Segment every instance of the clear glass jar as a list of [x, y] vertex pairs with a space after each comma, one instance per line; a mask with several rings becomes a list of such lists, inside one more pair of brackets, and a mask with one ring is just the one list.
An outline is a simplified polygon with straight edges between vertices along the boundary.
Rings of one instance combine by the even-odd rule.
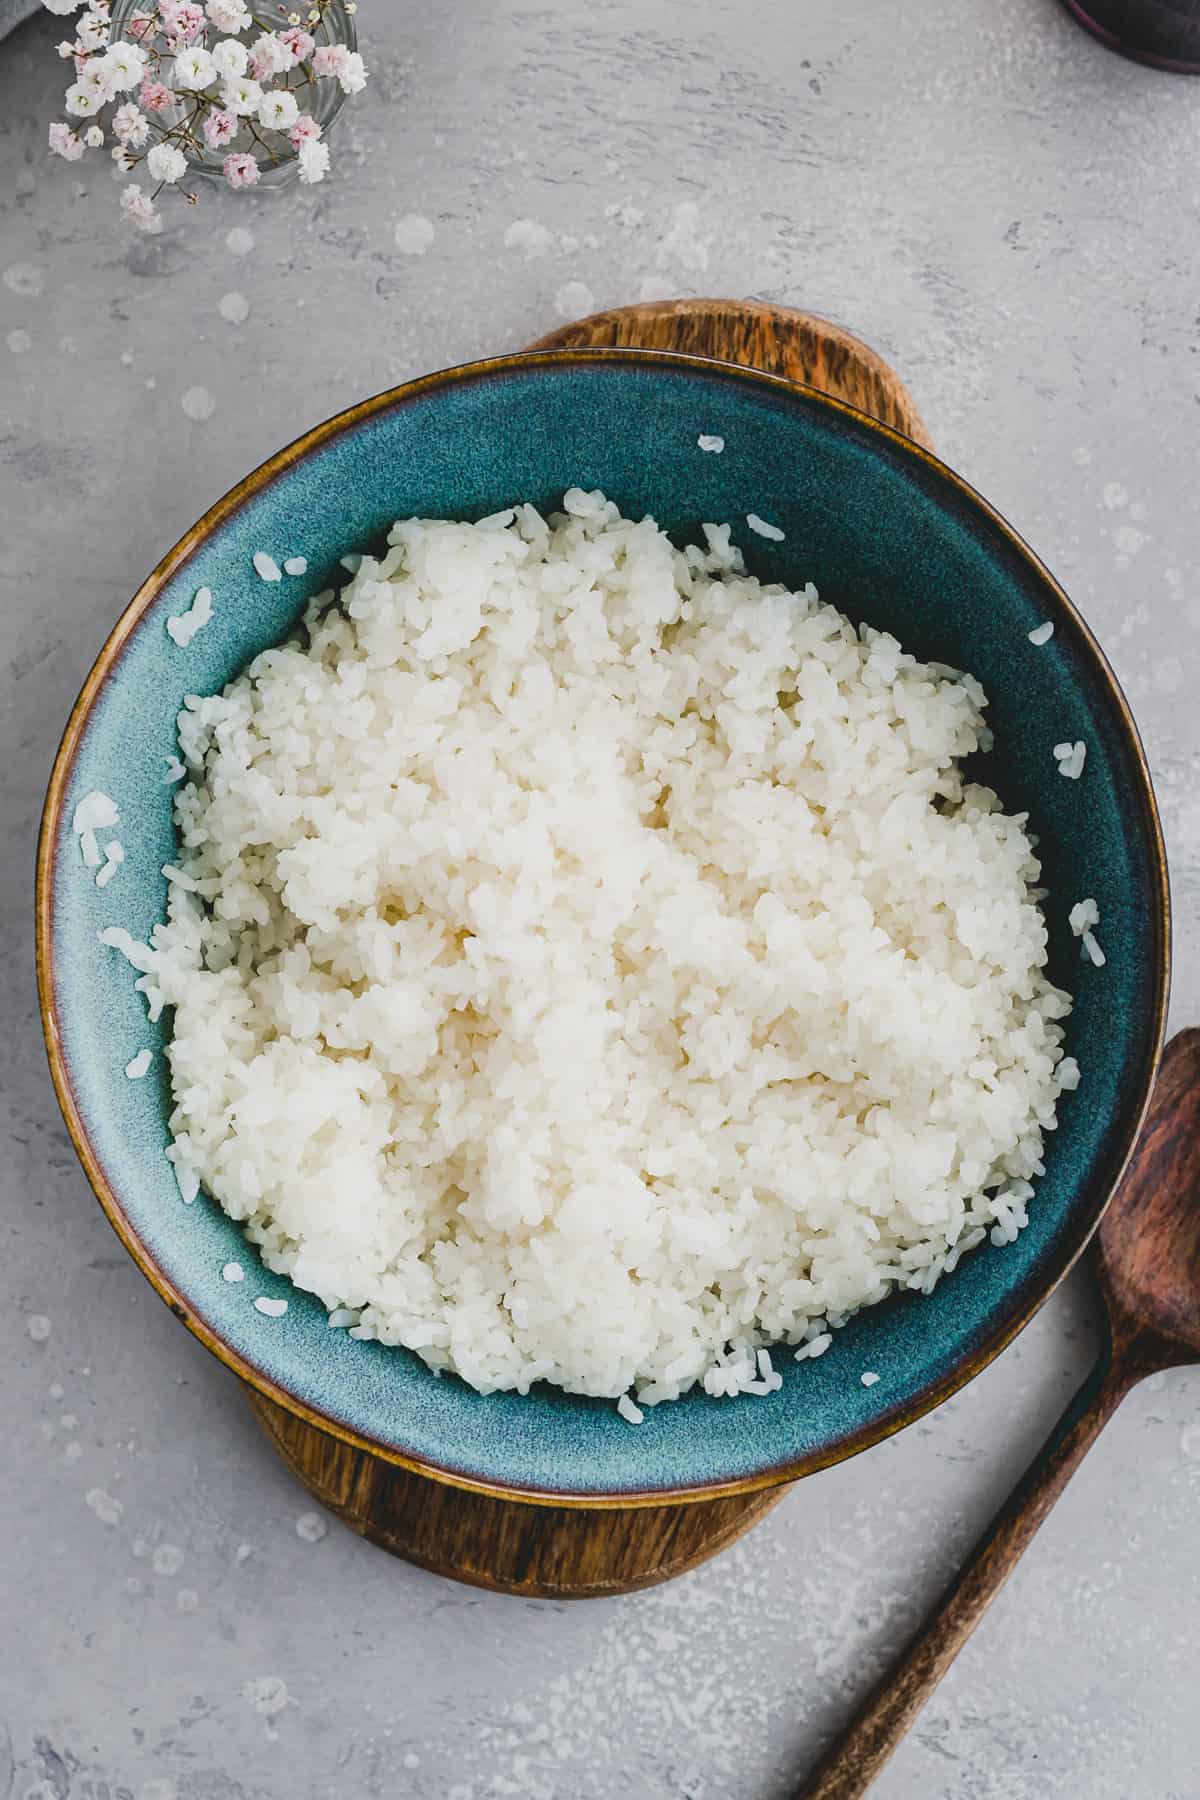
[[[209, 149], [198, 136], [172, 134], [170, 140], [185, 152], [190, 174], [205, 180], [224, 180], [223, 167], [226, 157], [235, 152], [252, 152], [259, 165], [259, 181], [241, 192], [277, 189], [291, 183], [299, 173], [298, 153], [285, 132], [267, 130], [255, 120], [241, 119], [235, 137], [219, 149]], [[335, 78], [314, 78], [308, 65], [300, 65], [272, 85], [287, 86], [296, 99], [300, 114], [309, 114], [322, 128], [322, 141], [328, 138], [348, 97]], [[353, 53], [357, 47], [355, 19], [342, 0], [326, 0], [318, 23], [308, 22], [308, 6], [297, 6], [305, 30], [314, 36], [316, 47], [340, 44]], [[135, 37], [127, 28], [134, 15], [150, 10], [149, 0], [112, 0], [109, 43]], [[285, 22], [277, 10], [274, 14], [265, 6], [250, 5], [252, 24], [239, 38], [248, 47], [261, 32], [278, 31]], [[184, 115], [179, 109], [154, 116], [152, 123], [165, 134], [177, 132]], [[209, 23], [195, 44], [211, 49], [224, 35]], [[136, 90], [126, 97], [136, 102]]]

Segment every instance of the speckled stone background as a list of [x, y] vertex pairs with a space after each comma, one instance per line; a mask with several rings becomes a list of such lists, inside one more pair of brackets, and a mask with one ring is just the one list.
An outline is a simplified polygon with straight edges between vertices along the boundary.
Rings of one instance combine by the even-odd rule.
[[[41, 150], [63, 77], [56, 20], [39, 16], [0, 46], [0, 622], [4, 943], [0, 1105], [0, 1800], [493, 1800], [782, 1800], [853, 1698], [911, 1626], [1063, 1404], [1092, 1355], [1094, 1307], [1076, 1279], [984, 1377], [917, 1429], [798, 1488], [747, 1542], [705, 1570], [645, 1596], [565, 1607], [482, 1595], [394, 1563], [334, 1525], [314, 1539], [307, 1502], [256, 1433], [234, 1381], [179, 1328], [120, 1250], [75, 1164], [44, 1073], [32, 980], [32, 860], [42, 791], [62, 722], [103, 636], [142, 575], [196, 514], [246, 470], [316, 419], [413, 373], [528, 341], [563, 317], [641, 296], [719, 291], [793, 301], [844, 320], [892, 357], [913, 386], [939, 448], [1032, 539], [1097, 627], [1139, 714], [1163, 801], [1177, 903], [1176, 1024], [1200, 1019], [1200, 598], [1196, 593], [1200, 85], [1123, 64], [1081, 34], [1051, 0], [858, 0], [848, 5], [720, 0], [459, 0], [443, 7], [363, 0], [369, 91], [346, 111], [326, 185], [262, 199], [213, 194], [156, 240], [123, 235], [107, 163], [48, 164]], [[878, 1788], [880, 1800], [1188, 1800], [1200, 1794], [1200, 1376], [1183, 1371], [1148, 1384], [1124, 1408]], [[207, 421], [186, 417], [181, 396], [202, 386], [215, 400]], [[234, 225], [254, 235], [241, 257], [225, 243]], [[48, 1341], [30, 1340], [32, 1315], [52, 1321]]]

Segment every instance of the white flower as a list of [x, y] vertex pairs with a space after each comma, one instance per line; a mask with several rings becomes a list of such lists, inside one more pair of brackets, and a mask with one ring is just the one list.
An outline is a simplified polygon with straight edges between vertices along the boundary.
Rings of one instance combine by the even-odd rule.
[[282, 44], [277, 35], [271, 32], [264, 32], [255, 40], [250, 49], [250, 56], [258, 79], [265, 79], [274, 74], [285, 72], [291, 65], [291, 55], [286, 45]]
[[144, 77], [148, 60], [147, 53], [141, 46], [119, 40], [108, 49], [99, 64], [113, 91], [127, 91], [139, 85]]
[[315, 48], [311, 59], [314, 72], [318, 77], [333, 76], [339, 75], [345, 65], [349, 52], [345, 44], [335, 43], [328, 45], [322, 45]]
[[191, 91], [201, 91], [217, 80], [217, 71], [210, 53], [203, 46], [191, 45], [180, 51], [175, 57], [174, 70], [174, 86]]
[[59, 41], [56, 47], [57, 54], [62, 60], [73, 59], [76, 54], [76, 46], [74, 41], [65, 39]]
[[222, 102], [226, 109], [240, 116], [247, 116], [256, 112], [262, 97], [262, 90], [258, 82], [248, 77], [242, 76], [226, 82], [222, 90]]
[[89, 59], [78, 76], [76, 85], [82, 87], [102, 102], [111, 98], [113, 90], [111, 79], [105, 65], [106, 57]]
[[109, 96], [102, 87], [98, 89], [95, 82], [82, 78], [66, 90], [65, 105], [67, 112], [78, 117], [91, 116], [101, 111]]
[[77, 25], [77, 41], [83, 50], [92, 51], [103, 48], [108, 43], [109, 25], [107, 18], [94, 12], [90, 11], [82, 15]]
[[56, 122], [50, 124], [48, 137], [49, 151], [69, 161], [79, 160], [84, 154], [84, 143], [68, 125]]
[[330, 166], [330, 153], [326, 144], [313, 138], [301, 144], [298, 154], [299, 178], [302, 184], [314, 184], [323, 180]]
[[82, 0], [42, 0], [47, 11], [57, 16], [66, 16], [76, 11]]
[[351, 95], [361, 92], [366, 85], [367, 73], [362, 56], [357, 52], [350, 52], [338, 72], [337, 77], [344, 92]]
[[245, 74], [248, 61], [248, 49], [235, 38], [225, 38], [217, 42], [211, 53], [213, 64], [222, 80], [229, 81], [237, 78]]
[[270, 90], [264, 94], [258, 109], [258, 119], [264, 128], [280, 131], [289, 129], [296, 121], [299, 115], [299, 109], [294, 94], [284, 90]]
[[147, 171], [154, 180], [170, 184], [177, 182], [186, 173], [187, 163], [184, 154], [175, 146], [166, 142], [160, 142], [152, 146], [146, 157]]
[[115, 111], [112, 120], [112, 128], [116, 137], [123, 143], [135, 149], [142, 147], [146, 140], [149, 130], [149, 124], [145, 116], [133, 102], [126, 102]]
[[128, 172], [135, 166], [135, 159], [129, 149], [122, 143], [118, 142], [111, 150], [111, 158], [120, 170]]
[[210, 21], [217, 30], [228, 33], [237, 33], [246, 29], [252, 22], [251, 16], [245, 5], [243, 0], [208, 0], [205, 10]]
[[100, 148], [104, 142], [104, 132], [99, 126], [93, 125], [88, 128], [84, 137], [84, 142], [88, 148]]
[[122, 210], [128, 220], [144, 231], [152, 233], [161, 229], [161, 221], [153, 204], [149, 197], [143, 193], [139, 185], [131, 183], [123, 188], [120, 202]]

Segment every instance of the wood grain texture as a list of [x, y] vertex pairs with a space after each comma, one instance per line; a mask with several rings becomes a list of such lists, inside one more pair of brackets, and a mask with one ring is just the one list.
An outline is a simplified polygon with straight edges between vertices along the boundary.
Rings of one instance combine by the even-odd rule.
[[653, 1586], [699, 1565], [740, 1538], [781, 1500], [783, 1488], [697, 1504], [595, 1510], [522, 1504], [462, 1490], [409, 1473], [316, 1430], [290, 1412], [248, 1388], [251, 1405], [282, 1457], [315, 1497], [354, 1530], [381, 1547], [424, 1568], [471, 1584], [527, 1597], [584, 1598], [623, 1593]]
[[1014, 1568], [1099, 1433], [1130, 1388], [1146, 1375], [1181, 1363], [1200, 1362], [1200, 1030], [1183, 1031], [1167, 1046], [1144, 1129], [1125, 1177], [1102, 1222], [1095, 1262], [1110, 1331], [1100, 1363], [1065, 1411], [1044, 1447], [913, 1639], [873, 1691], [796, 1800], [857, 1800], [870, 1788]]
[[[598, 1509], [536, 1505], [492, 1498], [411, 1473], [343, 1441], [249, 1387], [250, 1404], [278, 1451], [315, 1498], [361, 1535], [388, 1551], [429, 1570], [472, 1584], [531, 1597], [578, 1598], [635, 1591], [687, 1572], [734, 1542], [777, 1504], [786, 1488], [673, 1505]], [[865, 411], [929, 447], [928, 435], [907, 391], [880, 356], [848, 332], [804, 313], [754, 302], [683, 300], [648, 303], [601, 313], [555, 332], [532, 348], [623, 345], [707, 355], [808, 383]]]
[[600, 312], [555, 330], [530, 348], [632, 347], [668, 350], [706, 356], [769, 372], [816, 388], [845, 401], [931, 450], [932, 442], [911, 395], [885, 359], [846, 329], [804, 311], [746, 300], [684, 299], [641, 303]]

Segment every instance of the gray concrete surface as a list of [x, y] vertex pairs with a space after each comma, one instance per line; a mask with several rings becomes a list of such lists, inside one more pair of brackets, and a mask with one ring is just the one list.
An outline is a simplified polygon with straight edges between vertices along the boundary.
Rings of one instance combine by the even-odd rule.
[[[1200, 744], [1193, 695], [1200, 645], [1196, 505], [1199, 88], [1110, 58], [1047, 0], [802, 0], [561, 0], [402, 7], [377, 0], [360, 14], [373, 79], [339, 131], [335, 180], [270, 200], [213, 194], [157, 241], [121, 233], [107, 166], [46, 164], [41, 148], [62, 78], [54, 19], [32, 20], [0, 50], [0, 367], [3, 1031], [0, 1053], [0, 1800], [274, 1800], [381, 1795], [424, 1800], [778, 1800], [946, 1575], [1083, 1373], [1093, 1346], [1093, 1307], [1077, 1280], [969, 1391], [890, 1445], [803, 1484], [743, 1546], [653, 1595], [566, 1608], [486, 1596], [394, 1564], [335, 1525], [315, 1544], [296, 1533], [307, 1502], [253, 1429], [234, 1381], [178, 1328], [118, 1247], [75, 1165], [44, 1074], [31, 972], [32, 855], [43, 786], [62, 722], [102, 637], [147, 567], [239, 475], [313, 421], [408, 374], [526, 341], [564, 315], [645, 295], [713, 291], [794, 301], [845, 320], [893, 357], [913, 386], [941, 450], [1021, 527], [1080, 601], [1116, 662], [1145, 732], [1165, 811], [1178, 910], [1176, 1024], [1200, 1017]], [[1200, 1376], [1180, 1371], [1130, 1399], [877, 1790], [881, 1800], [1187, 1800], [1199, 1795]], [[186, 418], [180, 396], [199, 383], [217, 402], [206, 423]], [[230, 291], [250, 300], [245, 323], [225, 324], [217, 304]], [[224, 245], [233, 224], [250, 226], [256, 248], [238, 259]], [[122, 1501], [116, 1525], [86, 1503], [95, 1488]], [[48, 1342], [29, 1340], [32, 1313], [53, 1321]], [[515, 220], [545, 228], [505, 247]]]

